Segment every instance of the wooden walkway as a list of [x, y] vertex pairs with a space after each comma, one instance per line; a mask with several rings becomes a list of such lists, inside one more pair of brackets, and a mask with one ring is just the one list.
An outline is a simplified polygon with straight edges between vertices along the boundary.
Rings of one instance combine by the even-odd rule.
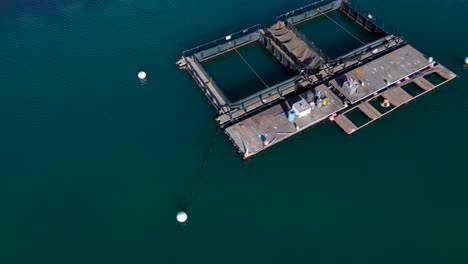
[[457, 77], [457, 75], [451, 71], [449, 70], [444, 66], [440, 64], [438, 65], [437, 66], [435, 72], [440, 76], [446, 80], [450, 80], [449, 81]]
[[[230, 140], [244, 158], [248, 158], [264, 150], [317, 124], [325, 120], [333, 114], [345, 109], [345, 105], [329, 88], [324, 85], [320, 85], [314, 88], [327, 98], [327, 103], [325, 106], [312, 108], [311, 113], [292, 122], [288, 120], [287, 112], [292, 104], [302, 99], [307, 99], [307, 91], [299, 95], [277, 104], [244, 120], [226, 128], [225, 132], [228, 136]], [[266, 139], [270, 144], [264, 145], [263, 139]]]
[[382, 117], [382, 114], [376, 109], [368, 102], [364, 102], [358, 105], [359, 110], [365, 114], [369, 119], [374, 120]]
[[190, 69], [194, 71], [192, 74], [197, 81], [200, 87], [218, 111], [220, 114], [229, 111], [229, 107], [227, 106], [230, 102], [228, 98], [224, 94], [219, 87], [214, 84], [206, 71], [197, 63], [193, 57], [186, 57], [186, 63], [190, 65]]
[[418, 77], [420, 78], [417, 78], [412, 82], [422, 89], [426, 91], [430, 91], [430, 90], [434, 89], [434, 85], [428, 81], [428, 80], [423, 77]]
[[284, 97], [296, 91], [297, 89], [296, 85], [303, 86], [309, 84], [308, 80], [297, 84], [295, 83], [291, 83], [283, 88], [281, 92], [279, 93], [275, 91], [270, 93], [266, 96], [261, 96], [261, 100], [256, 100], [252, 103], [247, 103], [242, 106], [244, 107], [234, 108], [231, 107], [230, 111], [223, 114], [216, 118], [217, 122], [223, 127], [232, 120], [236, 120], [246, 114], [246, 113], [254, 111], [258, 109], [274, 102], [278, 100], [282, 97]]
[[[400, 107], [421, 96], [456, 78], [458, 76], [441, 65], [437, 65], [434, 69], [428, 70], [401, 84], [404, 85], [413, 83], [419, 87], [422, 92], [415, 96], [409, 94], [400, 86], [390, 88], [379, 93], [373, 97], [363, 101], [357, 105], [346, 110], [335, 118], [335, 122], [346, 134], [350, 135], [381, 118]], [[354, 110], [359, 110], [369, 118], [368, 122], [358, 127], [345, 115]], [[392, 106], [390, 110], [384, 113], [382, 113], [370, 104], [371, 101], [378, 97], [382, 97], [388, 100]], [[436, 86], [423, 77], [432, 73], [436, 73], [446, 80]]]
[[[336, 117], [335, 122], [346, 134], [350, 135], [352, 134], [363, 127], [379, 119], [384, 115], [381, 113], [371, 105], [368, 101], [365, 101], [360, 104], [355, 107], [354, 107], [342, 114]], [[356, 126], [350, 119], [346, 117], [346, 113], [356, 109], [357, 109], [359, 110], [368, 117], [370, 121], [360, 127]]]
[[338, 115], [340, 116], [336, 117], [335, 122], [343, 131], [349, 135], [353, 133], [359, 129], [356, 125], [343, 114], [344, 115]]
[[400, 87], [393, 87], [383, 92], [382, 95], [385, 99], [389, 100], [389, 101], [392, 105], [396, 107], [400, 107], [402, 105], [407, 103], [413, 99], [413, 97]]
[[423, 54], [410, 45], [406, 45], [373, 61], [372, 61], [344, 74], [348, 77], [357, 81], [357, 92], [353, 94], [349, 94], [341, 88], [336, 79], [329, 82], [334, 87], [353, 104], [357, 103], [371, 96], [375, 93], [385, 89], [398, 81], [403, 79], [408, 76], [412, 75], [428, 67], [431, 63], [425, 58]]

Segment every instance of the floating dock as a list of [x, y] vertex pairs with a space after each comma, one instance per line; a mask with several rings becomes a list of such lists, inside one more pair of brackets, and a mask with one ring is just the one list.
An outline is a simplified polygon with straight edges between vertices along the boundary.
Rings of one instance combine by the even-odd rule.
[[[373, 94], [370, 98], [363, 101], [353, 107], [347, 109], [335, 118], [335, 122], [346, 134], [350, 135], [388, 114], [400, 107], [425, 94], [434, 90], [440, 86], [458, 77], [440, 64], [434, 67], [425, 68], [425, 70], [419, 72], [415, 75], [407, 78], [401, 84], [392, 86], [380, 92]], [[352, 121], [348, 119], [346, 115], [355, 110], [359, 110], [370, 119], [368, 122], [358, 127]], [[391, 109], [383, 113], [370, 104], [371, 101], [376, 100], [381, 97], [385, 100], [387, 100], [390, 105]], [[419, 95], [412, 96], [401, 87], [413, 83], [419, 87], [422, 91]], [[434, 73], [438, 74], [444, 81], [437, 85], [433, 84], [423, 77]]]
[[288, 111], [294, 102], [303, 102], [309, 106], [309, 91], [300, 94], [287, 99], [281, 103], [273, 106], [227, 128], [225, 132], [243, 157], [247, 158], [304, 130], [326, 119], [331, 115], [346, 108], [343, 102], [329, 88], [322, 84], [315, 87], [315, 91], [320, 93], [327, 98], [327, 102], [326, 106], [310, 108], [310, 113], [291, 122], [288, 118]]
[[[323, 0], [305, 6], [277, 17], [278, 22], [267, 28], [259, 24], [183, 52], [182, 58], [177, 62], [180, 68], [189, 72], [218, 113], [216, 120], [242, 157], [249, 158], [278, 143], [328, 119], [333, 120], [348, 136], [388, 114], [398, 108], [456, 78], [455, 74], [431, 58], [419, 51], [393, 30], [387, 28], [366, 11], [345, 0], [327, 1]], [[239, 101], [231, 102], [203, 66], [204, 62], [229, 52], [236, 52], [248, 64], [237, 49], [258, 41], [283, 67], [297, 74], [291, 78], [268, 87]], [[353, 21], [378, 40], [367, 43], [363, 42], [361, 47], [337, 58], [331, 58], [297, 29], [296, 25], [324, 16], [336, 23], [328, 14], [338, 13]], [[363, 124], [356, 124], [347, 116], [354, 111], [359, 111], [369, 120]], [[404, 89], [408, 84], [414, 84], [421, 92], [413, 96]], [[436, 84], [430, 82], [426, 77], [432, 74], [436, 74], [443, 80]], [[383, 105], [381, 109], [375, 105]]]

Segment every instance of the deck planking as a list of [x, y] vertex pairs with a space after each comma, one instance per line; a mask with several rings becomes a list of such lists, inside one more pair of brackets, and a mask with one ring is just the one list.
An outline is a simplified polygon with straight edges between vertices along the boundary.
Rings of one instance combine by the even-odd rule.
[[335, 81], [329, 82], [337, 88], [352, 104], [356, 103], [384, 89], [408, 76], [416, 73], [427, 67], [431, 64], [423, 54], [410, 45], [406, 45], [379, 58], [350, 71], [345, 73], [345, 75], [365, 85], [359, 85], [355, 94], [349, 94]]
[[[390, 113], [399, 107], [433, 90], [449, 81], [453, 80], [457, 76], [441, 65], [437, 65], [432, 69], [426, 70], [418, 74], [412, 79], [403, 83], [405, 85], [410, 83], [414, 83], [422, 89], [422, 93], [414, 97], [410, 95], [400, 87], [394, 87], [379, 93], [374, 97], [368, 99], [353, 107], [347, 109], [336, 118], [335, 120], [337, 124], [343, 131], [349, 135], [354, 133], [377, 120], [378, 120], [377, 115], [382, 117]], [[356, 107], [372, 120], [359, 127], [355, 127], [350, 120], [346, 118], [346, 114], [355, 109]], [[386, 99], [395, 107], [384, 113], [381, 113], [371, 105], [369, 102], [378, 96], [379, 94]], [[440, 71], [442, 68], [444, 74], [439, 76], [446, 78], [450, 78], [437, 85], [434, 85], [425, 78], [423, 77], [429, 74]], [[377, 114], [373, 111], [377, 111]]]
[[349, 135], [350, 135], [359, 129], [358, 128], [358, 127], [349, 119], [343, 114], [338, 116], [337, 116], [334, 121], [339, 127]]
[[419, 87], [425, 91], [429, 91], [434, 89], [436, 87], [433, 84], [423, 77], [420, 77], [413, 80], [414, 84], [415, 84]]
[[[314, 125], [326, 119], [333, 114], [345, 108], [343, 103], [329, 88], [324, 85], [320, 85], [314, 88], [327, 98], [327, 105], [320, 108], [316, 107], [312, 109], [310, 114], [301, 118], [297, 118], [294, 123], [289, 121], [287, 115], [288, 107], [286, 101], [281, 102], [240, 122], [226, 128], [225, 132], [229, 137], [241, 154], [246, 158], [256, 154], [296, 134], [301, 132]], [[295, 98], [295, 100], [289, 100], [288, 104], [290, 105], [301, 98], [305, 98], [306, 91]], [[262, 139], [264, 138], [269, 141], [268, 145], [264, 146]]]
[[358, 105], [359, 110], [372, 120], [378, 119], [382, 117], [382, 114], [368, 102], [364, 102]]
[[457, 75], [453, 72], [449, 70], [444, 66], [440, 64], [436, 66], [436, 73], [443, 78], [449, 81], [457, 77]]
[[394, 87], [390, 89], [389, 89], [382, 93], [382, 96], [391, 102], [389, 103], [395, 106], [398, 107], [412, 100], [414, 96], [412, 96], [405, 91], [400, 87]]

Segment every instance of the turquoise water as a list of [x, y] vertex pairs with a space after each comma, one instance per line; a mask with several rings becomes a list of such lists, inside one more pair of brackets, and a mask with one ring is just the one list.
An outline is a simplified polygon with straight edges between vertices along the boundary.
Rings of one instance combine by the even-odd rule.
[[[0, 115], [2, 122], [0, 133], [0, 263], [7, 263], [335, 263], [468, 263], [468, 208], [466, 156], [468, 125], [464, 121], [468, 112], [466, 79], [467, 72], [462, 63], [467, 54], [466, 1], [453, 0], [443, 1], [382, 1], [360, 0], [361, 4], [405, 35], [414, 45], [455, 71], [461, 78], [407, 106], [351, 137], [345, 136], [335, 125], [326, 123], [281, 144], [245, 163], [241, 161], [224, 135], [218, 137], [189, 210], [189, 223], [176, 235], [175, 213], [187, 202], [197, 174], [216, 129], [214, 110], [191, 78], [174, 66], [182, 50], [257, 23], [271, 24], [276, 16], [308, 1], [179, 1], [110, 0], [102, 1], [45, 1], [5, 0], [0, 2]], [[149, 74], [148, 82], [143, 86], [135, 76], [141, 68]]]

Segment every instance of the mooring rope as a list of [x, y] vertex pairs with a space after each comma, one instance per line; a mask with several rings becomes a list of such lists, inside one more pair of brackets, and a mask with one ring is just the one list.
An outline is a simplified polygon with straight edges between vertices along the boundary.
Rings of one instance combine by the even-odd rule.
[[254, 69], [248, 62], [240, 53], [232, 44], [229, 40], [229, 43], [231, 46], [237, 53], [241, 58], [253, 72], [258, 78], [265, 86], [267, 88], [269, 87], [265, 82]]
[[192, 188], [191, 194], [189, 199], [184, 209], [185, 212], [187, 212], [191, 204], [195, 193], [200, 181], [201, 177], [202, 176], [204, 171], [211, 152], [221, 129], [222, 128], [218, 127], [216, 132], [214, 136], [213, 137], [212, 141], [206, 154], [203, 162], [197, 177]]
[[320, 9], [319, 12], [326, 16], [328, 18], [338, 26], [357, 40], [361, 42], [362, 44], [366, 44], [365, 42], [360, 39], [355, 35], [342, 26], [337, 22], [330, 17], [324, 12], [323, 13]]
[[[212, 140], [203, 162], [199, 172], [192, 188], [192, 190], [190, 196], [184, 209], [185, 212], [187, 212], [192, 202], [195, 193], [199, 184], [204, 171], [211, 152], [221, 129], [219, 126]], [[176, 230], [176, 235], [175, 233], [176, 238], [182, 229], [183, 225], [179, 224]]]

